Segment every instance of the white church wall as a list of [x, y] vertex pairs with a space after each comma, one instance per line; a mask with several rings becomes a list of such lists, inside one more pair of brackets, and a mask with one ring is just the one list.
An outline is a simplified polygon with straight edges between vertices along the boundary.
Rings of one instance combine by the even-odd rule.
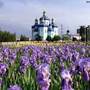
[[50, 23], [50, 21], [49, 20], [45, 20], [44, 23], [45, 25], [49, 25]]
[[47, 29], [49, 28], [45, 27], [40, 27], [39, 30], [39, 35], [44, 39], [42, 40], [46, 40], [47, 36]]
[[58, 35], [58, 28], [56, 26], [54, 29], [54, 35]]
[[47, 36], [48, 27], [44, 27], [44, 35], [43, 40], [46, 40]]

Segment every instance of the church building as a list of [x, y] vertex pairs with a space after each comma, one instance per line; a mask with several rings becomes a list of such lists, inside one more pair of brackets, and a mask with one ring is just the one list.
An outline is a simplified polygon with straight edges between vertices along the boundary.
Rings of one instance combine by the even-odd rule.
[[39, 20], [37, 19], [35, 19], [35, 23], [32, 27], [32, 40], [36, 40], [36, 39], [38, 36], [42, 37], [42, 40], [46, 40], [47, 38], [47, 36], [51, 36], [52, 39], [55, 35], [59, 35], [58, 30], [58, 26], [55, 24], [54, 19], [51, 19], [51, 20], [46, 16], [46, 12], [44, 10], [43, 15]]

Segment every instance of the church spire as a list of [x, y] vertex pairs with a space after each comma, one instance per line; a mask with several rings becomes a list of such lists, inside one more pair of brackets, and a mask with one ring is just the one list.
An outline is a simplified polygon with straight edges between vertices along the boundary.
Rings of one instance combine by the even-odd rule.
[[46, 14], [46, 11], [43, 11], [43, 16], [47, 15]]
[[52, 18], [51, 22], [52, 21], [51, 23], [54, 24], [54, 19]]

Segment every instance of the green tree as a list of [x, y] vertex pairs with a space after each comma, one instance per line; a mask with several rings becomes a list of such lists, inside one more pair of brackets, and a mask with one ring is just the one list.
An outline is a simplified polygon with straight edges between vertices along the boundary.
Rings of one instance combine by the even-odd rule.
[[20, 41], [29, 41], [29, 38], [24, 35], [21, 35], [20, 37]]
[[11, 42], [16, 41], [16, 34], [13, 34], [9, 32], [5, 31], [0, 31], [0, 42]]
[[36, 36], [36, 40], [38, 41], [42, 41], [42, 37], [38, 34]]
[[52, 41], [52, 40], [51, 36], [48, 35], [46, 39], [48, 41]]
[[78, 32], [81, 37], [81, 40], [84, 41], [86, 40], [86, 27], [84, 26], [79, 26], [81, 27], [77, 30], [77, 34]]
[[52, 40], [55, 41], [59, 41], [61, 39], [59, 35], [55, 35]]

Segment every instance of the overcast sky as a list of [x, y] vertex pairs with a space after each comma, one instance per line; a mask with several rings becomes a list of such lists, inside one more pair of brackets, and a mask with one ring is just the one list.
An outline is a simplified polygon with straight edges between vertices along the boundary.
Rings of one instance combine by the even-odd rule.
[[77, 28], [81, 25], [90, 25], [90, 3], [86, 3], [86, 0], [0, 0], [0, 22], [1, 26], [2, 26], [6, 29], [7, 29], [16, 33], [30, 33], [31, 28], [31, 25], [35, 24], [34, 23], [34, 19], [36, 18], [40, 18], [42, 16], [42, 12], [45, 10], [48, 17], [51, 18], [55, 18], [55, 21], [56, 23], [59, 27], [59, 29], [62, 23], [63, 27], [63, 32], [65, 32], [65, 30], [69, 29], [71, 33], [75, 33], [76, 29]]

